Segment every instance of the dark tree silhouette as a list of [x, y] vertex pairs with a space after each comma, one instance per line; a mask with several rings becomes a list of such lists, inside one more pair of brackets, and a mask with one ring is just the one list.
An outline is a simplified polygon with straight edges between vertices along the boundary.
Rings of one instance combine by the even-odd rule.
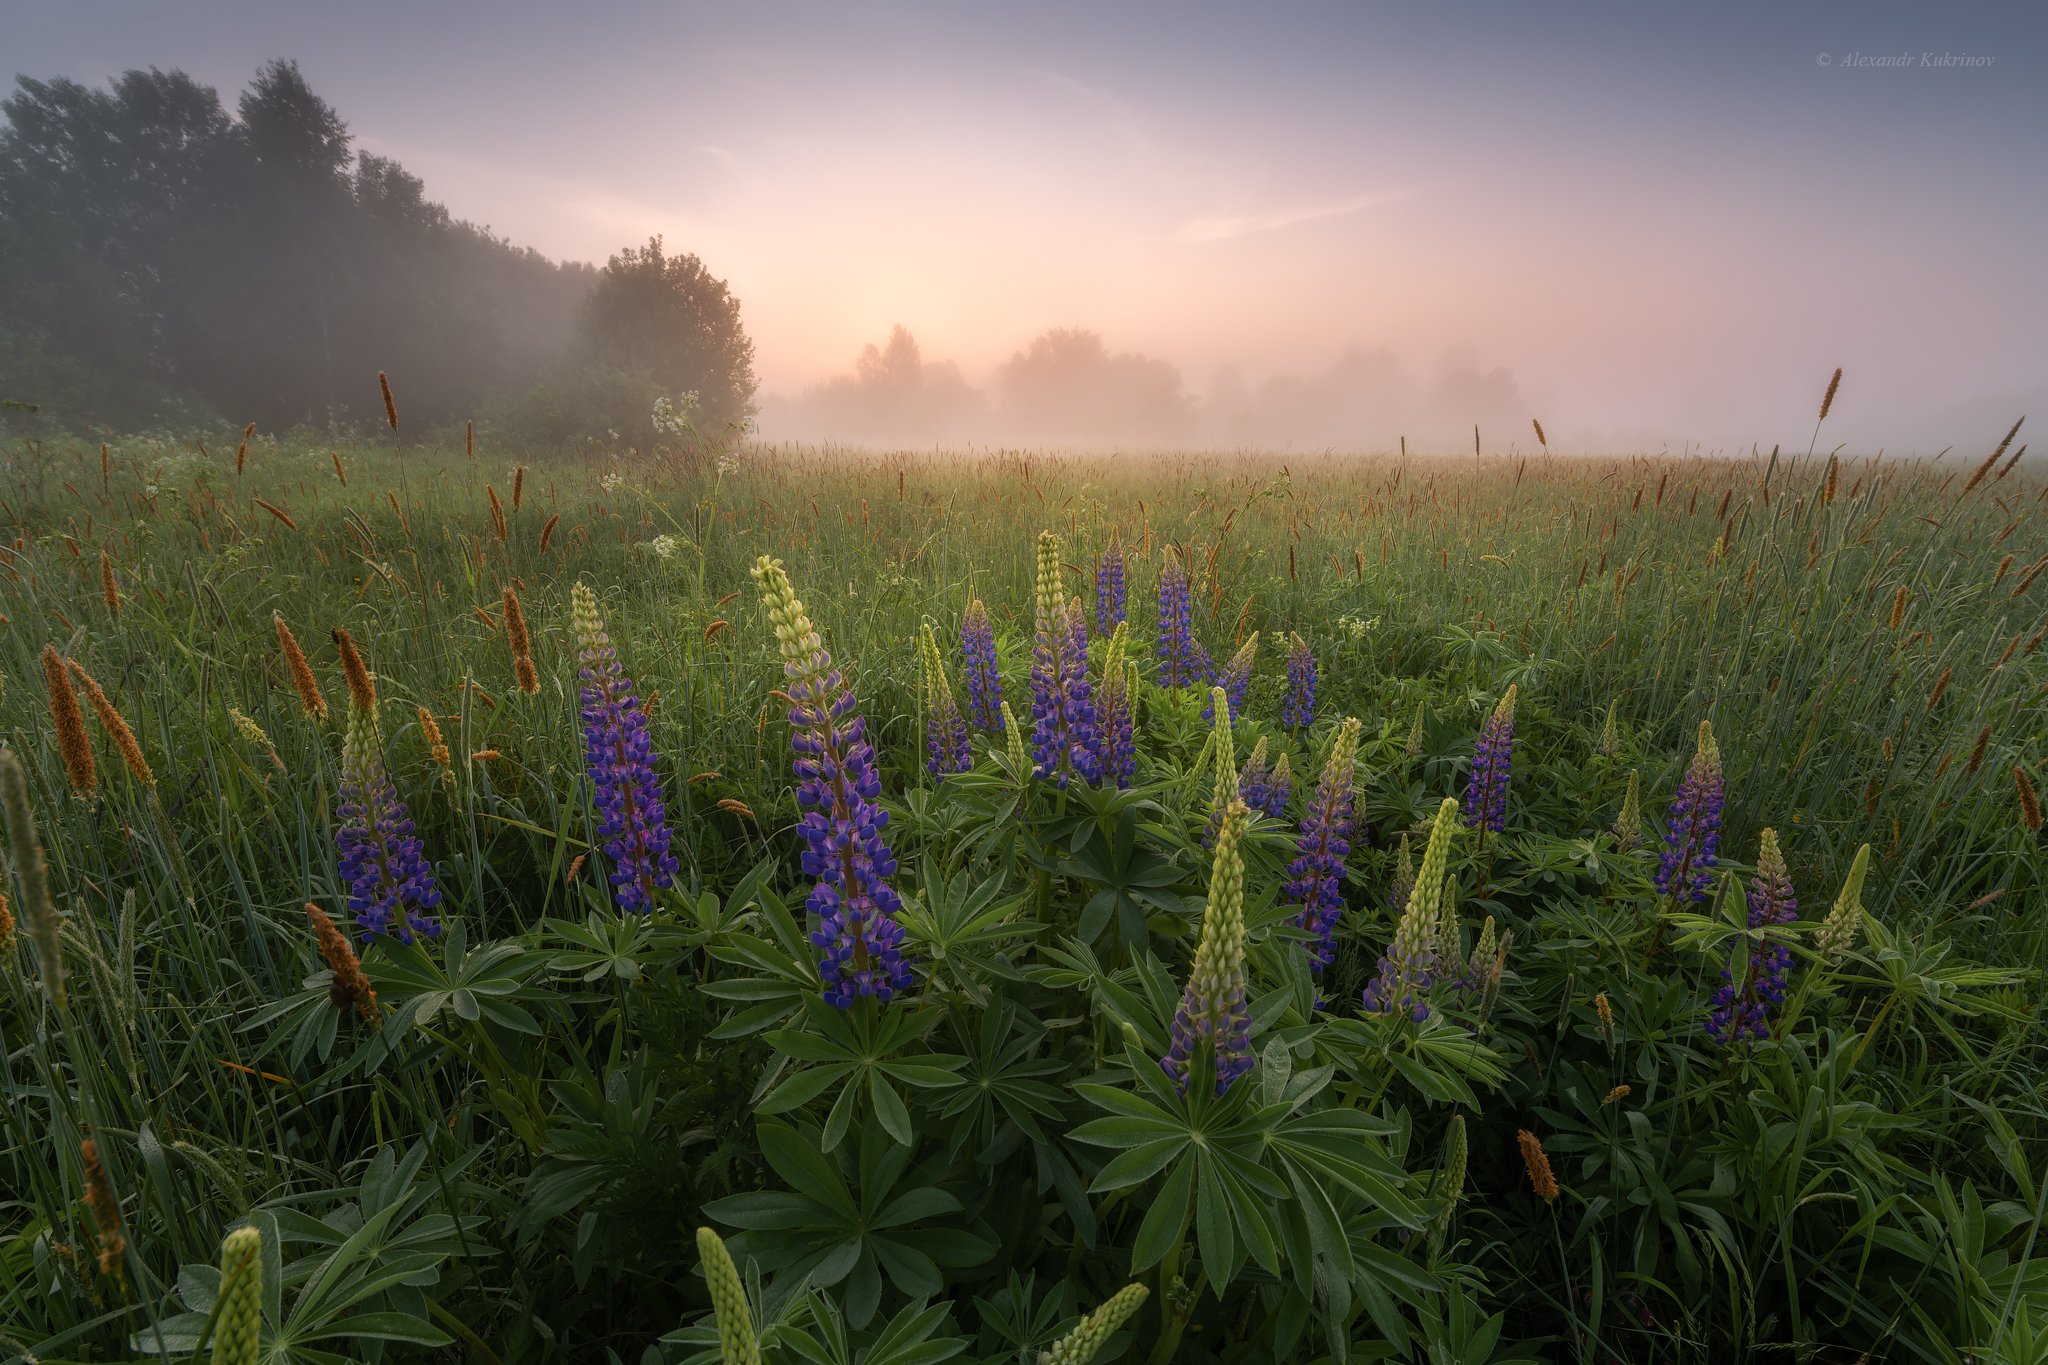
[[[615, 371], [646, 375], [657, 391], [674, 397], [688, 390], [698, 394], [702, 425], [713, 430], [754, 415], [757, 384], [753, 371], [753, 344], [740, 325], [739, 304], [724, 282], [712, 276], [695, 255], [667, 255], [659, 235], [638, 248], [629, 248], [609, 258], [583, 307], [580, 330], [584, 354], [595, 364]], [[640, 413], [635, 429], [645, 424], [647, 413]]]

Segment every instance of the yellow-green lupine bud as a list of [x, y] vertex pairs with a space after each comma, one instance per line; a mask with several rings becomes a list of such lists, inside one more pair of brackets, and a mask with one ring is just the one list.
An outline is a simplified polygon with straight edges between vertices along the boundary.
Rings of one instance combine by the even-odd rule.
[[1020, 784], [1030, 779], [1033, 769], [1026, 747], [1023, 732], [1007, 700], [1001, 706], [1009, 762], [1013, 772]]
[[1617, 725], [1617, 701], [1611, 700], [1606, 712], [1598, 745], [1598, 751], [1601, 755], [1611, 757], [1619, 752], [1620, 744]]
[[1482, 953], [1474, 952], [1474, 969], [1484, 973], [1476, 1012], [1478, 1021], [1483, 1026], [1489, 1018], [1497, 1002], [1504, 973], [1506, 956], [1512, 939], [1512, 933], [1501, 933], [1496, 944], [1494, 939], [1495, 927], [1490, 916], [1482, 932], [1482, 944], [1491, 952], [1491, 962]]
[[1446, 797], [1440, 804], [1407, 907], [1397, 925], [1394, 938], [1381, 962], [1379, 975], [1366, 987], [1362, 1001], [1368, 1011], [1384, 1014], [1405, 1014], [1419, 1022], [1427, 1016], [1427, 1007], [1421, 996], [1434, 968], [1433, 952], [1443, 903], [1450, 845], [1458, 829], [1458, 801]]
[[1867, 875], [1870, 857], [1870, 845], [1864, 844], [1858, 849], [1843, 887], [1815, 936], [1814, 946], [1826, 963], [1834, 966], [1853, 948], [1859, 932], [1864, 911], [1861, 899], [1862, 888]]
[[738, 1270], [722, 1240], [709, 1227], [700, 1227], [695, 1235], [715, 1313], [723, 1365], [760, 1365], [761, 1355], [743, 1285]]
[[1464, 969], [1461, 927], [1458, 913], [1455, 881], [1446, 879], [1437, 921], [1434, 973], [1440, 979], [1454, 979], [1461, 975]]
[[221, 1278], [213, 1340], [212, 1365], [256, 1365], [260, 1358], [260, 1330], [262, 1295], [262, 1237], [255, 1227], [244, 1226], [232, 1230], [223, 1241], [220, 1261]]
[[1056, 628], [1063, 617], [1065, 600], [1059, 554], [1059, 539], [1054, 532], [1041, 531], [1036, 542], [1036, 566], [1034, 586], [1034, 603], [1037, 622], [1041, 633], [1049, 628]]
[[[830, 660], [802, 602], [798, 598], [780, 561], [768, 556], [760, 556], [750, 571], [755, 580], [771, 623], [785, 667], [785, 674], [793, 682], [819, 682], [830, 667]], [[587, 600], [593, 617], [595, 613], [595, 599], [579, 584], [578, 608]]]
[[1440, 1237], [1446, 1233], [1465, 1186], [1469, 1156], [1468, 1141], [1463, 1115], [1453, 1115], [1445, 1135], [1441, 1165], [1440, 1189], [1446, 1200], [1435, 1221], [1435, 1233]]
[[1234, 799], [1223, 812], [1216, 838], [1209, 893], [1192, 968], [1170, 1028], [1171, 1043], [1161, 1067], [1184, 1092], [1199, 1054], [1209, 1052], [1213, 1058], [1217, 1095], [1253, 1065], [1245, 967], [1244, 868], [1240, 845], [1250, 817], [1249, 807]]
[[1638, 771], [1630, 770], [1626, 794], [1613, 828], [1618, 850], [1628, 852], [1640, 846], [1642, 839], [1642, 821], [1640, 805], [1640, 787]]
[[1040, 1365], [1088, 1365], [1110, 1336], [1137, 1311], [1149, 1294], [1148, 1287], [1133, 1282], [1101, 1305], [1072, 1331], [1040, 1356]]
[[8, 748], [0, 748], [0, 814], [4, 814], [11, 859], [20, 888], [20, 902], [31, 940], [36, 945], [39, 974], [46, 995], [60, 1010], [67, 1004], [66, 974], [56, 910], [49, 894], [47, 863], [35, 829], [25, 773], [16, 755]]
[[1412, 758], [1421, 755], [1424, 745], [1424, 704], [1418, 700], [1410, 732], [1404, 747], [1405, 755]]
[[1211, 760], [1213, 765], [1214, 779], [1209, 817], [1212, 828], [1238, 795], [1238, 775], [1235, 759], [1234, 740], [1227, 695], [1223, 688], [1219, 686], [1211, 689], [1213, 711], [1211, 737]]
[[1717, 741], [1707, 720], [1702, 720], [1698, 728], [1697, 751], [1696, 761], [1703, 761], [1717, 768], [1722, 764]]

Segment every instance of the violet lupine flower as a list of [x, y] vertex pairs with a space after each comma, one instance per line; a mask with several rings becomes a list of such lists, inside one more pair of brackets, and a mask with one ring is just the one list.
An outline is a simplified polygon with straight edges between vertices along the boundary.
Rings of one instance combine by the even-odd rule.
[[1708, 722], [1700, 723], [1696, 753], [1681, 782], [1668, 819], [1665, 850], [1654, 878], [1657, 892], [1680, 900], [1705, 901], [1717, 855], [1725, 790], [1721, 758]]
[[[1222, 688], [1227, 696], [1229, 713], [1234, 721], [1242, 716], [1256, 661], [1259, 632], [1254, 631], [1215, 675], [1212, 686]], [[1204, 720], [1213, 720], [1213, 702], [1204, 712]]]
[[901, 953], [900, 901], [889, 881], [898, 865], [884, 838], [889, 813], [879, 806], [880, 777], [856, 699], [833, 663], [779, 561], [763, 555], [751, 569], [769, 614], [784, 664], [801, 817], [797, 827], [804, 840], [803, 872], [816, 880], [806, 906], [819, 919], [810, 941], [819, 952], [824, 999], [846, 1009], [864, 995], [885, 1003], [912, 984], [911, 970]]
[[1479, 735], [1464, 807], [1463, 819], [1466, 827], [1499, 833], [1504, 823], [1511, 772], [1516, 685], [1511, 684], [1488, 717]]
[[1270, 764], [1267, 757], [1268, 740], [1261, 736], [1239, 777], [1239, 795], [1248, 807], [1272, 819], [1280, 818], [1291, 795], [1292, 777], [1288, 758], [1284, 753]]
[[671, 887], [679, 865], [674, 857], [644, 709], [631, 679], [623, 671], [590, 589], [579, 581], [571, 591], [572, 624], [578, 648], [581, 710], [587, 770], [593, 786], [600, 838], [611, 867], [610, 880], [621, 910], [645, 914], [654, 908], [656, 891]]
[[1206, 682], [1214, 668], [1205, 650], [1193, 637], [1189, 578], [1173, 546], [1166, 546], [1159, 590], [1159, 627], [1158, 656], [1161, 662], [1161, 684], [1170, 688]]
[[999, 735], [1004, 731], [1003, 700], [992, 621], [982, 602], [975, 598], [969, 604], [963, 621], [961, 637], [967, 698], [967, 715], [978, 729]]
[[1281, 724], [1290, 729], [1306, 728], [1314, 723], [1318, 685], [1318, 671], [1314, 657], [1306, 641], [1297, 633], [1290, 633], [1286, 666], [1286, 688], [1283, 698]]
[[1302, 907], [1295, 924], [1312, 936], [1308, 946], [1312, 973], [1319, 973], [1333, 961], [1335, 928], [1343, 909], [1342, 885], [1353, 825], [1355, 769], [1360, 723], [1351, 717], [1342, 722], [1303, 821], [1283, 894]]
[[1137, 664], [1127, 659], [1128, 641], [1128, 622], [1119, 621], [1112, 632], [1104, 653], [1101, 686], [1098, 693], [1100, 704], [1100, 759], [1103, 777], [1122, 789], [1130, 787], [1135, 767], [1135, 700], [1137, 685]]
[[1213, 1058], [1215, 1092], [1218, 1096], [1254, 1065], [1245, 971], [1244, 870], [1240, 847], [1250, 812], [1242, 803], [1233, 801], [1222, 817], [1216, 841], [1209, 895], [1204, 911], [1196, 953], [1184, 991], [1170, 1027], [1170, 1046], [1160, 1065], [1184, 1095], [1200, 1054], [1207, 1053]]
[[1107, 635], [1126, 620], [1126, 596], [1127, 588], [1125, 560], [1120, 540], [1114, 540], [1101, 556], [1095, 573], [1095, 626], [1099, 634]]
[[1091, 784], [1099, 780], [1101, 737], [1086, 667], [1085, 615], [1078, 599], [1066, 599], [1060, 577], [1057, 535], [1043, 531], [1038, 540], [1035, 597], [1035, 633], [1031, 679], [1035, 777], [1054, 779], [1063, 788], [1075, 773]]
[[1724, 1046], [1767, 1040], [1771, 1033], [1769, 1013], [1784, 1000], [1791, 964], [1790, 948], [1758, 932], [1797, 919], [1797, 901], [1774, 829], [1763, 830], [1755, 877], [1747, 889], [1748, 926], [1752, 932], [1743, 957], [1743, 977], [1738, 983], [1729, 969], [1723, 969], [1723, 985], [1714, 996], [1706, 1031], [1714, 1041]]
[[1440, 916], [1444, 903], [1449, 851], [1457, 826], [1458, 802], [1445, 797], [1433, 823], [1417, 879], [1387, 952], [1380, 958], [1377, 977], [1364, 988], [1362, 1002], [1365, 1011], [1381, 1014], [1404, 1013], [1419, 1024], [1429, 1016], [1425, 992], [1434, 979], [1438, 961], [1436, 946], [1441, 934]]
[[348, 906], [366, 940], [376, 933], [388, 933], [409, 944], [418, 936], [438, 936], [444, 928], [429, 912], [440, 904], [441, 893], [405, 805], [396, 792], [383, 759], [381, 731], [374, 711], [352, 705], [343, 745], [339, 792], [339, 871], [349, 890]]
[[924, 687], [927, 769], [935, 778], [970, 770], [974, 766], [968, 726], [957, 705], [931, 625], [926, 622], [921, 625], [919, 645]]

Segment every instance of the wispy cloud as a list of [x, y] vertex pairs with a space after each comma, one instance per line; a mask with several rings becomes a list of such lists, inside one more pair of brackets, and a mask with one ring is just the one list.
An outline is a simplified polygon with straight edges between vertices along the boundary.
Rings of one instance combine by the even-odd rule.
[[1297, 205], [1256, 214], [1210, 216], [1193, 219], [1182, 225], [1173, 235], [1174, 240], [1194, 244], [1217, 242], [1276, 231], [1309, 222], [1345, 216], [1370, 208], [1398, 202], [1411, 197], [1415, 191], [1404, 188], [1378, 192], [1356, 194], [1342, 199], [1316, 204]]

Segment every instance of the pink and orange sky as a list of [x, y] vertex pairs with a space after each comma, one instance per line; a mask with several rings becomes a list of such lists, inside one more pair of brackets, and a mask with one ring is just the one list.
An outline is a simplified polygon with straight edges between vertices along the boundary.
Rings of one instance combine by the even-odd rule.
[[1228, 367], [1246, 381], [1326, 370], [1346, 347], [1386, 348], [1424, 377], [1453, 355], [1510, 371], [1530, 410], [1563, 448], [1804, 442], [1829, 371], [1849, 372], [1829, 437], [1861, 448], [1987, 450], [2016, 416], [2048, 398], [2048, 19], [2039, 7], [1969, 8], [1860, 3], [1676, 6], [1059, 5], [766, 3], [746, 6], [543, 4], [26, 3], [4, 0], [10, 68], [97, 81], [133, 65], [180, 66], [233, 96], [263, 59], [293, 56], [367, 149], [398, 157], [453, 211], [554, 256], [594, 259], [654, 233], [702, 257], [740, 296], [765, 390], [789, 394], [841, 370], [898, 322], [976, 382], [1045, 327], [1080, 326], [1175, 365], [1198, 396]]

